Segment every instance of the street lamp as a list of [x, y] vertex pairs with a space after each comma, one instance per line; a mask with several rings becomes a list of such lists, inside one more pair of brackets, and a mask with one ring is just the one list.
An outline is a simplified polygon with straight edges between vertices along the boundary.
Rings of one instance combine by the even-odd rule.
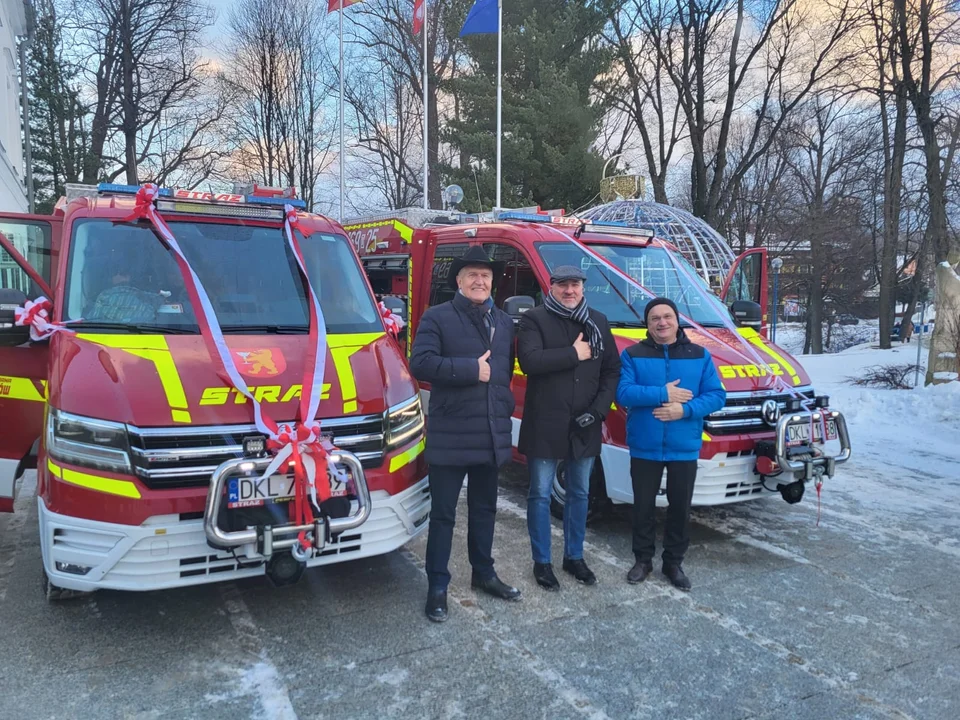
[[778, 297], [779, 277], [780, 271], [783, 265], [783, 261], [780, 257], [772, 258], [771, 265], [774, 271], [774, 284], [773, 307], [773, 318], [771, 336], [771, 342], [776, 344], [776, 333], [778, 314]]

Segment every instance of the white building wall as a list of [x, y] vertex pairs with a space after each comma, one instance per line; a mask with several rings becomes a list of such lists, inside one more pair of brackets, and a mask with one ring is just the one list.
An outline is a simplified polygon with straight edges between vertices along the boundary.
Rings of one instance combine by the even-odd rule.
[[21, 126], [21, 109], [18, 70], [17, 36], [27, 33], [23, 0], [0, 0], [0, 212], [27, 212], [28, 206], [24, 177], [24, 165]]

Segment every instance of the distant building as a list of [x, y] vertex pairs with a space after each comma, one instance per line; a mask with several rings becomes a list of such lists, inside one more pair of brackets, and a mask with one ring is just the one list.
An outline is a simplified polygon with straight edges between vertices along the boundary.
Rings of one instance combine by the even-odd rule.
[[22, 124], [18, 62], [17, 37], [27, 34], [27, 21], [25, 5], [30, 0], [0, 0], [0, 212], [28, 212], [28, 202], [24, 178], [24, 159], [21, 130]]

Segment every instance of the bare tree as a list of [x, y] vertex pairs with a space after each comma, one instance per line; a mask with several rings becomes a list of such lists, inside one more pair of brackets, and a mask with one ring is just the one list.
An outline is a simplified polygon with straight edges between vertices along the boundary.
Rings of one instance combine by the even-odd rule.
[[[925, 235], [937, 264], [937, 307], [946, 307], [957, 301], [956, 273], [951, 269], [960, 263], [960, 248], [949, 231], [947, 215], [947, 189], [956, 153], [960, 145], [960, 115], [956, 107], [956, 90], [960, 72], [960, 63], [955, 60], [957, 50], [960, 46], [960, 14], [953, 3], [944, 3], [933, 0], [893, 0], [898, 13], [897, 44], [904, 87], [913, 109], [922, 140], [926, 165], [925, 174], [928, 203], [928, 221]], [[955, 342], [946, 324], [938, 323], [931, 343], [927, 382], [931, 382], [942, 348], [950, 349]]]
[[[375, 156], [380, 170], [396, 173], [395, 178], [385, 179], [381, 189], [389, 201], [415, 202], [417, 198], [406, 190], [398, 192], [397, 188], [416, 180], [416, 188], [422, 187], [422, 113], [425, 106], [428, 117], [429, 205], [436, 208], [442, 206], [440, 169], [443, 162], [439, 125], [446, 112], [442, 108], [444, 100], [456, 104], [444, 88], [463, 63], [464, 49], [452, 28], [463, 20], [465, 3], [457, 0], [438, 0], [428, 3], [427, 21], [422, 32], [427, 32], [428, 80], [425, 104], [423, 82], [423, 38], [412, 34], [412, 0], [370, 0], [356, 6], [351, 27], [352, 41], [374, 56], [373, 71], [366, 74], [358, 73], [348, 98], [363, 129], [364, 149]], [[374, 132], [369, 120], [380, 117], [395, 127]], [[409, 93], [419, 101], [419, 107], [398, 95], [400, 83], [406, 83]], [[364, 92], [358, 86], [363, 76], [378, 89]], [[390, 97], [391, 110], [385, 114], [384, 95]]]
[[[172, 133], [183, 141], [201, 143], [206, 127], [216, 119], [196, 115], [196, 97], [201, 93], [207, 69], [199, 53], [202, 32], [212, 20], [208, 8], [197, 0], [71, 0], [66, 26], [73, 39], [78, 63], [86, 72], [95, 99], [92, 103], [91, 151], [84, 169], [84, 181], [93, 182], [103, 174], [110, 180], [124, 174], [129, 184], [139, 183], [139, 163], [146, 157], [171, 157], [180, 168], [192, 154], [193, 147], [179, 154], [156, 154], [153, 145], [164, 132], [164, 118], [175, 115], [179, 124], [190, 118], [196, 120], [195, 132], [183, 132], [179, 126]], [[177, 168], [154, 167], [155, 175], [172, 174]]]
[[[666, 181], [669, 168], [680, 144], [684, 139], [685, 123], [663, 54], [657, 51], [657, 45], [664, 41], [664, 24], [660, 16], [669, 10], [668, 4], [652, 3], [647, 0], [627, 0], [622, 7], [616, 7], [604, 37], [616, 51], [617, 67], [610, 80], [601, 87], [614, 113], [625, 116], [617, 153], [622, 153], [633, 130], [639, 134], [642, 150], [656, 202], [667, 203]], [[643, 25], [644, 16], [652, 20]]]
[[790, 166], [801, 198], [793, 224], [793, 233], [809, 240], [812, 273], [810, 278], [807, 323], [811, 351], [816, 355], [823, 351], [822, 325], [825, 319], [824, 304], [829, 289], [839, 284], [834, 280], [843, 273], [847, 279], [859, 276], [864, 285], [863, 270], [871, 243], [861, 224], [862, 189], [867, 183], [869, 166], [866, 160], [873, 142], [872, 136], [863, 130], [862, 118], [854, 109], [850, 100], [832, 92], [816, 94], [804, 110], [810, 119], [797, 129], [797, 151], [791, 154]]
[[[751, 167], [768, 153], [777, 136], [800, 105], [844, 64], [849, 55], [842, 43], [858, 22], [852, 0], [823, 0], [813, 3], [796, 0], [772, 0], [756, 3], [739, 0], [640, 0], [636, 8], [646, 36], [660, 39], [653, 44], [677, 92], [687, 126], [691, 156], [691, 199], [693, 212], [717, 228], [723, 228], [737, 187]], [[748, 137], [736, 162], [731, 162], [730, 146], [736, 117], [750, 117]]]
[[362, 151], [355, 156], [358, 169], [353, 180], [368, 191], [368, 197], [363, 199], [364, 206], [373, 198], [393, 209], [412, 206], [422, 199], [422, 117], [419, 99], [410, 87], [406, 77], [387, 66], [381, 64], [379, 73], [371, 71], [363, 74], [347, 86], [346, 98], [355, 115], [358, 132], [358, 143]]
[[233, 152], [231, 159], [233, 174], [271, 185], [281, 183], [298, 187], [309, 207], [314, 207], [320, 174], [331, 164], [337, 114], [329, 99], [334, 84], [334, 66], [326, 49], [322, 8], [309, 0], [241, 0], [228, 19], [231, 35], [227, 44], [228, 68], [225, 78], [233, 121]]

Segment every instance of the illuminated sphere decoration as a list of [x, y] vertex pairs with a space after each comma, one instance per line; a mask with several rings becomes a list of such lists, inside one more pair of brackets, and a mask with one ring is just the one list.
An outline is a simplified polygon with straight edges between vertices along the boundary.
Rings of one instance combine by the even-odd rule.
[[736, 257], [724, 238], [704, 221], [688, 212], [668, 205], [636, 199], [626, 199], [603, 204], [579, 213], [579, 217], [598, 221], [623, 223], [628, 226], [653, 230], [656, 236], [671, 243], [678, 248], [684, 257], [713, 288], [719, 290]]

